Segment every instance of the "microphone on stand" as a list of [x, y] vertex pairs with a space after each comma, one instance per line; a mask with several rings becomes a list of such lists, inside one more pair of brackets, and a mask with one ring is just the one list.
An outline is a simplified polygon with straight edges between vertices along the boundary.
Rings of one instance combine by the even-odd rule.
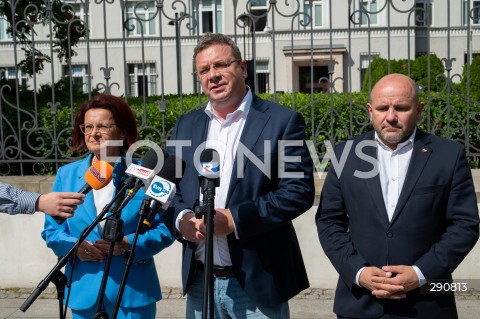
[[[152, 148], [145, 154], [141, 161], [141, 165], [134, 164], [130, 164], [126, 170], [125, 169], [125, 174], [129, 176], [126, 180], [124, 184], [125, 189], [121, 190], [124, 192], [127, 187], [130, 188], [126, 195], [125, 195], [120, 203], [114, 207], [112, 213], [118, 212], [125, 207], [128, 203], [142, 187], [145, 191], [152, 181], [155, 176], [155, 172], [153, 169], [157, 166], [158, 160], [159, 162], [158, 155], [156, 149]], [[166, 151], [162, 149], [164, 162], [162, 166], [165, 166], [165, 161], [168, 159], [169, 155]]]
[[[98, 161], [89, 167], [84, 176], [86, 183], [78, 192], [86, 195], [88, 193], [93, 189], [97, 190], [102, 188], [108, 184], [112, 179], [113, 172], [113, 168], [108, 162], [102, 161]], [[57, 216], [53, 216], [54, 220], [60, 225], [67, 219]]]
[[[175, 175], [176, 162], [177, 158], [174, 156], [170, 156], [165, 162], [161, 170], [153, 179], [146, 192], [147, 199], [150, 200], [150, 206], [148, 212], [143, 220], [143, 225], [141, 233], [145, 232], [148, 227], [149, 229], [156, 215], [160, 209], [166, 210], [169, 206], [176, 192]], [[185, 168], [185, 163], [182, 159], [182, 175]]]

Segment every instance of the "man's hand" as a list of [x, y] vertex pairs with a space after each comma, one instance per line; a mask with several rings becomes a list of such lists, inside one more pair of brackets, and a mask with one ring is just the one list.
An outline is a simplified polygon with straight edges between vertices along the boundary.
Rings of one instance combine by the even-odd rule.
[[[388, 266], [383, 266], [381, 269], [387, 273], [394, 274], [396, 275], [382, 279], [377, 277], [372, 278], [372, 281], [378, 284], [380, 283], [384, 286], [387, 285], [400, 286], [404, 287], [402, 293], [404, 294], [419, 287], [419, 280], [417, 275], [415, 271], [412, 266], [396, 265], [392, 265]], [[372, 294], [380, 298], [385, 294], [381, 291], [372, 291]]]
[[234, 226], [233, 219], [231, 213], [229, 209], [220, 208], [216, 208], [216, 213], [214, 216], [214, 235], [221, 236], [225, 236], [231, 234], [234, 230]]
[[41, 211], [49, 215], [54, 216], [59, 216], [64, 218], [68, 218], [73, 216], [74, 211], [77, 207], [77, 206], [82, 204], [85, 197], [85, 195], [80, 193], [68, 192], [50, 192], [52, 193], [43, 194], [39, 197], [36, 203], [35, 211]]
[[359, 277], [359, 284], [363, 287], [371, 291], [373, 295], [378, 298], [401, 299], [405, 298], [406, 296], [404, 292], [404, 286], [393, 280], [393, 272], [388, 270], [377, 268], [379, 267], [370, 266], [362, 270]]
[[198, 242], [205, 239], [206, 228], [204, 223], [204, 219], [197, 219], [192, 211], [191, 213], [186, 213], [181, 219], [179, 223], [179, 230], [183, 237], [189, 241]]

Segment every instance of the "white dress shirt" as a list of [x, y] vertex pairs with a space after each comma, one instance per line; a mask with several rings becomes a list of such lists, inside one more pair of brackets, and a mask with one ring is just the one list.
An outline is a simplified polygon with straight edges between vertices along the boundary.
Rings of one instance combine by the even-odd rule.
[[[215, 208], [229, 208], [225, 207], [234, 163], [239, 142], [252, 101], [253, 96], [249, 88], [239, 107], [233, 112], [228, 114], [224, 121], [216, 115], [210, 103], [209, 102], [204, 112], [211, 118], [209, 125], [206, 143], [206, 148], [216, 149], [220, 157], [220, 182], [215, 191]], [[213, 236], [213, 265], [223, 267], [232, 265], [226, 236]], [[205, 255], [205, 241], [197, 242], [197, 248], [195, 252], [195, 259], [204, 263]], [[188, 210], [184, 210], [178, 216], [176, 223], [177, 230], [179, 228], [179, 222], [183, 215], [192, 211]], [[200, 192], [200, 199], [202, 200], [203, 196]]]
[[[406, 141], [398, 144], [395, 150], [393, 150], [382, 142], [378, 136], [378, 135], [375, 131], [375, 140], [377, 144], [377, 156], [379, 171], [379, 177], [381, 185], [383, 197], [389, 221], [391, 221], [402, 189], [410, 162], [413, 149], [413, 146], [416, 129]], [[420, 285], [422, 285], [426, 282], [422, 272], [417, 266], [413, 265], [413, 267], [418, 276]], [[356, 278], [357, 285], [359, 285], [359, 278], [361, 271], [366, 267], [362, 267], [357, 273]]]

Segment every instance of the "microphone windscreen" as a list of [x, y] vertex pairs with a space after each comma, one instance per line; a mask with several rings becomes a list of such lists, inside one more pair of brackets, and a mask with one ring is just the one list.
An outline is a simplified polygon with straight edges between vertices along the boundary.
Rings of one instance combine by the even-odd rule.
[[[151, 148], [150, 150], [146, 152], [141, 161], [141, 166], [146, 167], [144, 168], [154, 169], [156, 166], [158, 162], [158, 153], [157, 155], [158, 148]], [[167, 153], [164, 149], [160, 148], [161, 151], [163, 155], [163, 160], [166, 161], [166, 160], [169, 156], [168, 151]]]
[[200, 156], [200, 166], [198, 170], [200, 176], [214, 179], [220, 177], [220, 157], [218, 152], [214, 149], [207, 148], [203, 150]]
[[175, 177], [176, 157], [174, 156], [170, 156], [165, 160], [164, 164], [161, 169], [157, 175], [158, 176], [169, 181], [173, 182], [175, 181]]
[[102, 188], [108, 184], [111, 180], [113, 175], [113, 168], [108, 162], [102, 161], [98, 161], [91, 165], [87, 171], [84, 177], [86, 181], [93, 189], [97, 190]]
[[121, 156], [115, 163], [113, 167], [113, 178], [112, 176], [114, 187], [117, 189], [121, 188], [123, 185], [128, 176], [125, 172], [127, 168], [125, 157]]
[[219, 155], [217, 151], [214, 149], [208, 148], [203, 150], [200, 156], [200, 162], [220, 162], [219, 159]]

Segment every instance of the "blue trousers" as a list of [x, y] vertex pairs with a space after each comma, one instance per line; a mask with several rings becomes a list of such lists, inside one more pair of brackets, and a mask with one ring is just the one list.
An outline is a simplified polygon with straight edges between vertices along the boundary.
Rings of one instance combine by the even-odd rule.
[[[130, 308], [120, 307], [117, 315], [117, 319], [154, 319], [156, 314], [156, 303], [153, 303], [144, 307], [134, 308]], [[96, 313], [96, 304], [94, 307], [84, 310], [72, 310], [72, 319], [93, 319]], [[112, 314], [114, 305], [108, 301], [109, 300], [104, 299], [104, 306], [106, 311], [110, 319]]]
[[[250, 299], [240, 285], [236, 278], [214, 278], [214, 319], [290, 319], [288, 301], [274, 306], [265, 306], [259, 305]], [[204, 278], [204, 272], [198, 270], [187, 292], [186, 305], [186, 319], [201, 319], [202, 315]]]

